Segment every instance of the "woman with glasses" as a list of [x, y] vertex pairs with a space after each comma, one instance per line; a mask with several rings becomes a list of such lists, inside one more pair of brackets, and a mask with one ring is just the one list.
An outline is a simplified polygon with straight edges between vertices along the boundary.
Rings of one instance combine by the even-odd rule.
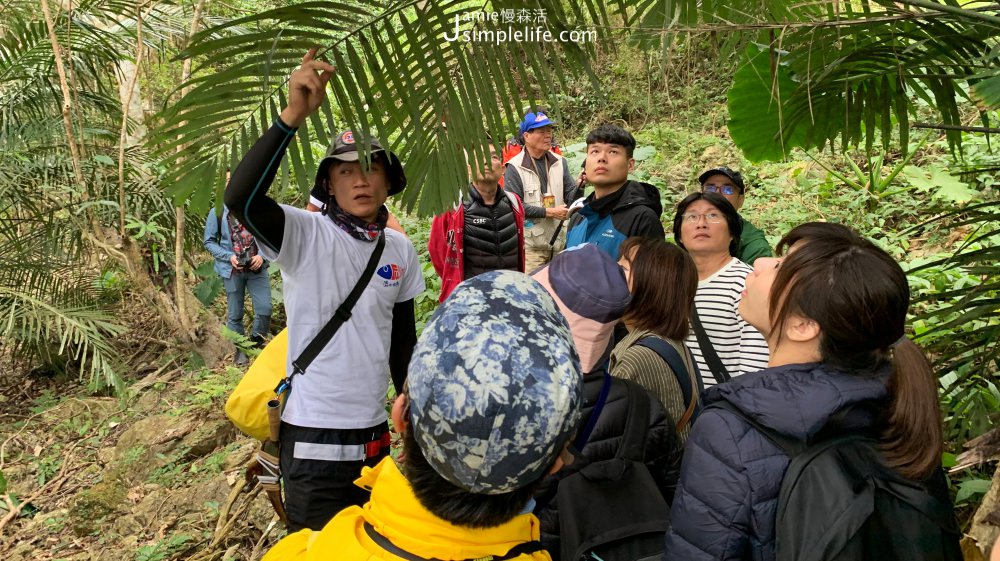
[[674, 217], [673, 232], [676, 243], [690, 254], [698, 270], [698, 284], [691, 319], [692, 329], [685, 341], [693, 353], [704, 387], [727, 381], [732, 377], [766, 368], [768, 361], [768, 349], [765, 341], [759, 332], [739, 315], [738, 309], [747, 276], [753, 269], [736, 257], [742, 230], [740, 218], [734, 207], [721, 195], [713, 193], [693, 193], [679, 203]]
[[[741, 174], [725, 166], [707, 170], [699, 176], [699, 182], [703, 193], [715, 193], [720, 194], [728, 200], [739, 213], [745, 200], [746, 186]], [[760, 257], [769, 257], [773, 255], [771, 248], [763, 232], [757, 228], [741, 214], [740, 219], [742, 231], [739, 241], [739, 249], [736, 255], [740, 260], [752, 267], [756, 259]]]

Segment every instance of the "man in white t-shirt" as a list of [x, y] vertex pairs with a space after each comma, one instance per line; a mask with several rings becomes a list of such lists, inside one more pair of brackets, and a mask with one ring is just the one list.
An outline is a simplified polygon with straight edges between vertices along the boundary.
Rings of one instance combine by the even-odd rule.
[[339, 308], [361, 277], [381, 235], [385, 238], [384, 250], [350, 316], [302, 374], [294, 377], [282, 416], [280, 462], [285, 491], [289, 530], [319, 529], [342, 508], [367, 502], [367, 493], [352, 484], [364, 465], [374, 466], [389, 453], [389, 436], [385, 406], [389, 375], [399, 393], [416, 339], [413, 298], [425, 290], [422, 273], [413, 245], [404, 235], [385, 227], [389, 213], [384, 204], [388, 196], [401, 192], [407, 183], [399, 159], [372, 139], [364, 140], [372, 155], [366, 166], [359, 156], [358, 143], [364, 142], [350, 131], [340, 132], [318, 167], [315, 183], [330, 193], [327, 210], [321, 214], [279, 204], [265, 194], [299, 125], [323, 103], [333, 67], [315, 58], [312, 50], [289, 79], [288, 105], [271, 128], [257, 141], [233, 173], [225, 195], [226, 205], [255, 237], [265, 258], [276, 264], [282, 272], [289, 339], [288, 368]]

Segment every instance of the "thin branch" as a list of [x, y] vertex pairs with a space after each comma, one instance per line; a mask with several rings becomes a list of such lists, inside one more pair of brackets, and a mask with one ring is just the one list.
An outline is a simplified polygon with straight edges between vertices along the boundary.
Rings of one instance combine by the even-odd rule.
[[78, 186], [82, 188], [86, 185], [82, 171], [80, 155], [73, 130], [72, 121], [70, 116], [71, 102], [72, 98], [62, 58], [62, 52], [55, 31], [55, 25], [47, 0], [39, 0], [43, 12], [49, 37], [53, 52], [63, 98], [62, 115], [65, 127], [73, 165], [74, 173]]
[[976, 11], [961, 8], [928, 0], [896, 0], [902, 4], [915, 6], [968, 19], [973, 19], [996, 25], [1000, 25], [1000, 17], [994, 16]]
[[968, 132], [975, 132], [991, 134], [1000, 133], [1000, 128], [996, 128], [973, 126], [942, 124], [933, 124], [920, 122], [911, 123], [911, 128], [919, 128], [941, 130], [946, 130]]
[[127, 93], [122, 106], [122, 122], [120, 131], [118, 156], [119, 218], [119, 233], [122, 238], [126, 237], [125, 225], [126, 219], [125, 183], [124, 173], [125, 145], [127, 133], [127, 126], [129, 115], [129, 110], [138, 76], [141, 71], [141, 66], [145, 52], [142, 33], [143, 29], [143, 6], [136, 6], [136, 31], [137, 35], [136, 44], [136, 55], [134, 63], [135, 69], [127, 85]]
[[[192, 326], [188, 311], [187, 285], [184, 281], [184, 248], [185, 210], [183, 205], [175, 205], [175, 261], [174, 265], [175, 271], [175, 299], [181, 326], [185, 329], [187, 338], [191, 341], [195, 341], [197, 337]], [[206, 0], [199, 0], [195, 7], [186, 43], [190, 41], [197, 32]], [[183, 61], [181, 83], [186, 85], [190, 77], [192, 61], [190, 56]], [[187, 94], [190, 86], [185, 86], [182, 90], [182, 97]], [[178, 151], [182, 150], [183, 145], [178, 147]]]

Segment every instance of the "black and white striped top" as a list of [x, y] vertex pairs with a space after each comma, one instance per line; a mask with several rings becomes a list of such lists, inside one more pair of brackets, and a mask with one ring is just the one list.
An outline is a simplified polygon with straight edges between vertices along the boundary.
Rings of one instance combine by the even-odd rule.
[[[763, 336], [740, 316], [738, 309], [747, 276], [753, 269], [735, 257], [729, 263], [709, 278], [699, 281], [694, 303], [702, 324], [721, 361], [731, 376], [758, 371], [768, 367], [769, 351]], [[717, 384], [704, 358], [693, 328], [685, 342], [694, 355], [705, 387]]]

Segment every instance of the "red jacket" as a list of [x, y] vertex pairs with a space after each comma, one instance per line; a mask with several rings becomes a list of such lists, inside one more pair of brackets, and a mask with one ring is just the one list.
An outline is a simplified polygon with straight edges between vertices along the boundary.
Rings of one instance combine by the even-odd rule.
[[[436, 272], [441, 279], [441, 293], [438, 302], [443, 302], [457, 285], [464, 280], [464, 205], [461, 201], [454, 209], [443, 214], [435, 216], [432, 223], [428, 244], [428, 249], [432, 263]], [[518, 195], [498, 189], [497, 196], [506, 196], [511, 200], [514, 211], [515, 223], [517, 227], [519, 255], [518, 260], [518, 271], [525, 272], [524, 231], [524, 212], [522, 203]]]

